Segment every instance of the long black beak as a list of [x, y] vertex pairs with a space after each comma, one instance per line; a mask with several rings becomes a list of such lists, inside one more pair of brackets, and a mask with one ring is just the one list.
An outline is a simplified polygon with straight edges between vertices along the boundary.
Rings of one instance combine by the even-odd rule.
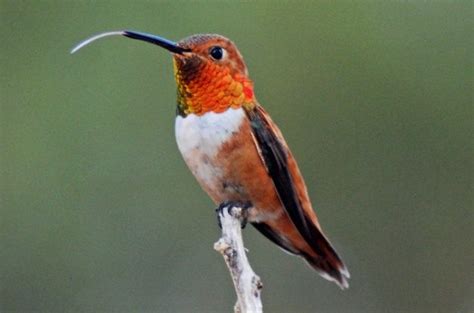
[[98, 39], [109, 36], [117, 35], [121, 35], [130, 38], [139, 40], [144, 41], [155, 44], [173, 53], [180, 54], [192, 51], [189, 49], [183, 48], [179, 46], [174, 42], [155, 35], [139, 32], [127, 30], [121, 31], [114, 31], [102, 33], [89, 38], [81, 42], [77, 45], [71, 50], [71, 54], [75, 53], [76, 51]]

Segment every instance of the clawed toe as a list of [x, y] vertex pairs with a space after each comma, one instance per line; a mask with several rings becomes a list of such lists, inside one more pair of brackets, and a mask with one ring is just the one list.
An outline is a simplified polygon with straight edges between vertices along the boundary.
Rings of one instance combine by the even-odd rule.
[[[244, 229], [247, 223], [248, 210], [251, 206], [251, 203], [247, 201], [248, 202], [236, 201], [224, 201], [216, 208], [218, 224], [220, 229], [222, 229], [222, 224], [220, 218], [221, 215], [223, 214], [224, 210], [227, 210], [227, 214], [239, 218], [241, 222], [241, 228]], [[235, 208], [241, 208], [241, 210], [238, 215], [239, 216], [235, 216], [235, 214], [233, 210]]]

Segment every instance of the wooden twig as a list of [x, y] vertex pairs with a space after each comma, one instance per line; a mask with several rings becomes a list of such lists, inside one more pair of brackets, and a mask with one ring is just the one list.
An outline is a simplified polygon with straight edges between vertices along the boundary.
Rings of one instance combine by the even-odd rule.
[[222, 254], [231, 275], [237, 296], [237, 301], [234, 307], [234, 313], [262, 313], [261, 290], [263, 286], [260, 279], [253, 271], [248, 261], [242, 237], [241, 224], [243, 217], [244, 210], [239, 207], [231, 206], [224, 208], [218, 212], [222, 230], [222, 236], [214, 245], [214, 249]]

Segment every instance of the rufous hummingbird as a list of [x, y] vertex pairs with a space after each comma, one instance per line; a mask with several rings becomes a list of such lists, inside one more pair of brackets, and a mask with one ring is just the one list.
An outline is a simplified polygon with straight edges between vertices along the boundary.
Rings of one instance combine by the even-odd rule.
[[343, 289], [348, 287], [349, 272], [323, 232], [311, 204], [305, 183], [294, 158], [279, 129], [256, 99], [247, 68], [239, 51], [231, 40], [217, 34], [197, 34], [175, 42], [154, 35], [126, 30], [102, 33], [83, 41], [73, 49], [71, 54], [93, 41], [106, 36], [119, 35], [156, 44], [172, 53], [174, 68], [174, 74], [177, 85], [177, 111], [175, 123], [175, 133], [178, 147], [186, 163], [202, 187], [217, 205], [232, 202], [243, 204], [247, 207], [247, 220], [261, 233], [285, 251], [301, 257], [323, 277], [338, 284]]

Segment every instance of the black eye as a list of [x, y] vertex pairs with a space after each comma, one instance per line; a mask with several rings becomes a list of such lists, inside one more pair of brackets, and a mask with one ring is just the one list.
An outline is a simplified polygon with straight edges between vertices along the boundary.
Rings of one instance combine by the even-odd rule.
[[210, 49], [210, 54], [213, 59], [218, 60], [222, 59], [222, 58], [224, 54], [223, 48], [222, 48], [218, 46], [215, 46]]

